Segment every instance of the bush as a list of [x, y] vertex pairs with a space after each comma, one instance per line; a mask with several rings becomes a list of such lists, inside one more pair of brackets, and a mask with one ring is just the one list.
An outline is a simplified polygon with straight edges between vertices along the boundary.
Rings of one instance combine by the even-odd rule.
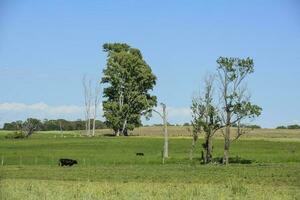
[[283, 126], [280, 126], [276, 127], [276, 129], [287, 129], [287, 127]]
[[300, 125], [294, 124], [295, 125], [283, 126], [279, 126], [275, 129], [300, 129]]
[[22, 139], [26, 137], [25, 134], [19, 131], [18, 132], [10, 133], [5, 136], [6, 139]]
[[294, 125], [290, 125], [286, 127], [289, 129], [300, 129], [300, 126], [296, 124]]

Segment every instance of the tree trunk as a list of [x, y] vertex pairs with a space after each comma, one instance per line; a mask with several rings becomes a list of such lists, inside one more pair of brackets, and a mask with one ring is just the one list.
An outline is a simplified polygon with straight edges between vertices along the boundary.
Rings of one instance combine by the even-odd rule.
[[129, 136], [128, 131], [126, 128], [123, 132], [124, 136]]
[[128, 136], [127, 130], [126, 125], [127, 127], [127, 119], [125, 119], [125, 120], [122, 127], [121, 132], [122, 135], [127, 136]]
[[93, 138], [95, 135], [95, 122], [96, 120], [94, 115], [93, 123], [92, 134]]
[[168, 136], [167, 125], [167, 121], [166, 117], [167, 119], [166, 112], [166, 105], [163, 104], [163, 115], [164, 131], [164, 158], [168, 158]]
[[91, 125], [91, 120], [89, 116], [88, 123], [88, 136], [91, 136], [91, 131], [90, 133]]
[[118, 136], [116, 137], [120, 136], [120, 130], [116, 130], [118, 131], [115, 131], [115, 136]]
[[224, 149], [223, 164], [227, 165], [228, 163], [229, 165], [229, 156], [230, 140], [230, 125], [227, 125], [226, 127], [224, 141]]
[[208, 135], [210, 136], [207, 136], [206, 147], [206, 152], [205, 163], [209, 163], [212, 162], [212, 147], [213, 149], [212, 144], [212, 136]]
[[193, 160], [193, 156], [196, 144], [197, 138], [194, 132], [193, 134], [192, 145], [190, 153], [190, 160]]

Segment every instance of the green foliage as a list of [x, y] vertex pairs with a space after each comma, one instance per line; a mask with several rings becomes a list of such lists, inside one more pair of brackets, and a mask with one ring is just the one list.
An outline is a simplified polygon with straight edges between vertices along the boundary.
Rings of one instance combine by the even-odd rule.
[[254, 72], [254, 64], [253, 59], [249, 58], [244, 59], [236, 58], [219, 57], [217, 60], [218, 66], [218, 71], [222, 87], [222, 93], [224, 102], [224, 109], [226, 113], [232, 113], [235, 115], [233, 120], [230, 123], [233, 124], [247, 117], [251, 118], [261, 115], [262, 108], [258, 106], [251, 103], [248, 97], [245, 93], [246, 92], [242, 86], [243, 80], [250, 74]]
[[20, 130], [22, 127], [23, 122], [21, 121], [16, 121], [14, 122], [8, 123], [4, 123], [3, 128], [3, 130]]
[[212, 133], [217, 130], [221, 127], [221, 120], [217, 111], [217, 108], [210, 104], [211, 102], [207, 105], [206, 105], [205, 101], [198, 101], [194, 99], [192, 102], [191, 111], [192, 109], [192, 122], [193, 130], [200, 133], [202, 129], [205, 133]]
[[141, 125], [141, 115], [148, 117], [151, 115], [151, 108], [157, 105], [156, 97], [150, 95], [149, 91], [151, 91], [156, 83], [156, 78], [148, 64], [143, 59], [141, 52], [137, 49], [131, 48], [128, 44], [113, 43], [103, 44], [103, 50], [108, 53], [108, 57], [106, 67], [103, 71], [104, 75], [100, 83], [107, 85], [104, 89], [103, 95], [105, 99], [103, 102], [104, 117], [106, 118], [106, 124], [116, 132], [114, 133], [120, 132], [126, 134], [128, 130], [132, 130], [136, 127]]
[[248, 74], [250, 74], [254, 72], [254, 64], [253, 59], [249, 58], [249, 57], [245, 59], [235, 58], [229, 57], [231, 58], [223, 57], [219, 57], [217, 60], [218, 65], [219, 63], [218, 69], [220, 69], [224, 71], [227, 75], [229, 80], [231, 81], [240, 80], [238, 79], [243, 78]]

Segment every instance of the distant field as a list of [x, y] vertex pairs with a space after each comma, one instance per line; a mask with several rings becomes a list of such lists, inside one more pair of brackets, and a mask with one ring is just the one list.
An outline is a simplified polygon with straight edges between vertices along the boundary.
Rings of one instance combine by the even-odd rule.
[[[242, 138], [254, 138], [263, 139], [274, 138], [274, 139], [278, 138], [280, 139], [289, 138], [297, 140], [300, 140], [300, 129], [291, 130], [287, 129], [249, 129], [247, 134], [243, 135]], [[163, 136], [163, 127], [159, 126], [152, 126], [150, 127], [143, 127], [137, 128], [130, 132], [129, 134], [133, 136]], [[192, 132], [188, 131], [192, 128], [188, 126], [168, 126], [168, 132], [171, 137], [179, 136], [186, 137], [190, 137]], [[62, 135], [60, 131], [43, 131], [41, 135], [33, 135], [40, 138], [44, 136], [47, 137], [54, 137], [55, 135], [59, 137]], [[111, 135], [113, 132], [109, 129], [102, 129], [100, 130], [96, 130], [96, 136]], [[63, 131], [63, 135], [68, 136], [79, 136], [85, 133], [82, 131]], [[0, 138], [3, 137], [7, 133], [13, 131], [0, 131]], [[216, 135], [217, 138], [223, 138], [219, 130]], [[234, 136], [235, 130], [233, 127], [233, 134]], [[200, 136], [201, 138], [201, 133]]]
[[[161, 153], [163, 142], [161, 127], [144, 127], [136, 130], [131, 134], [148, 137], [116, 137], [102, 136], [110, 134], [111, 130], [98, 130], [96, 138], [81, 137], [79, 132], [64, 132], [63, 136], [60, 132], [41, 132], [36, 134], [31, 138], [23, 140], [12, 140], [4, 139], [5, 131], [0, 131], [0, 199], [137, 199], [287, 199], [300, 199], [300, 130], [286, 130], [256, 129], [232, 145], [231, 154], [232, 159], [238, 156], [242, 159], [249, 160], [252, 164], [233, 164], [229, 166], [213, 165], [204, 166], [199, 163], [200, 147], [200, 140], [193, 161], [188, 160], [191, 144], [191, 140], [186, 127], [169, 127], [170, 137], [170, 157], [163, 166], [161, 162]], [[57, 160], [63, 157], [70, 157], [78, 160], [80, 165], [70, 168], [57, 166]], [[219, 135], [214, 144], [214, 157], [222, 157], [223, 141]], [[145, 157], [136, 157], [135, 152], [143, 152]]]

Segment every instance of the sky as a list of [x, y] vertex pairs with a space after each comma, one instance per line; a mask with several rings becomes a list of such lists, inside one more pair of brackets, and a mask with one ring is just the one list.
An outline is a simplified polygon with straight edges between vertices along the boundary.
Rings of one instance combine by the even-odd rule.
[[[157, 84], [153, 91], [159, 101], [168, 104], [168, 118], [171, 123], [180, 123], [189, 122], [191, 118], [189, 107], [194, 93], [201, 89], [201, 84], [206, 74], [216, 71], [216, 60], [219, 56], [238, 57], [242, 58], [249, 57], [254, 59], [255, 71], [246, 81], [254, 103], [260, 105], [263, 109], [262, 115], [251, 122], [268, 128], [291, 124], [300, 123], [300, 2], [296, 0], [267, 0], [231, 1], [219, 0], [205, 1], [187, 0], [183, 1], [167, 0], [163, 1], [155, 0], [94, 0], [87, 1], [67, 0], [63, 1], [53, 0], [38, 1], [34, 0], [0, 0], [0, 126], [6, 122], [32, 117], [53, 119], [58, 118], [75, 119], [84, 118], [82, 78], [85, 74], [96, 83], [101, 77], [106, 61], [106, 53], [102, 51], [102, 44], [109, 42], [123, 42], [140, 49], [145, 59], [157, 77]], [[147, 124], [160, 123], [159, 116], [155, 116]], [[102, 111], [98, 112], [101, 120]]]

